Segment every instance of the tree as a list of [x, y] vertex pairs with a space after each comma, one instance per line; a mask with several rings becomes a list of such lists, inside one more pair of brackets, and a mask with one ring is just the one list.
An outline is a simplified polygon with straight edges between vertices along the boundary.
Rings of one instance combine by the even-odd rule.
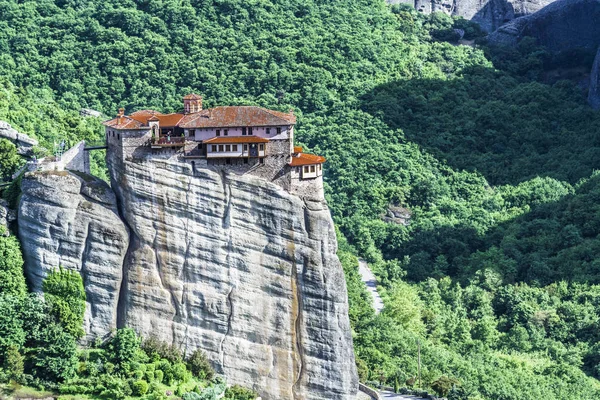
[[21, 162], [20, 156], [18, 155], [16, 146], [7, 139], [0, 138], [0, 179], [5, 180], [5, 181], [10, 179], [12, 174], [14, 173]]
[[197, 348], [187, 360], [187, 368], [191, 371], [193, 375], [202, 379], [212, 380], [214, 376], [214, 371], [205, 353]]
[[4, 236], [3, 232], [4, 228], [0, 226], [0, 294], [16, 296], [20, 297], [25, 296], [27, 292], [27, 288], [23, 270], [23, 260], [19, 243], [15, 236]]
[[63, 326], [66, 332], [72, 335], [76, 338], [82, 337], [84, 333], [83, 328], [83, 324], [86, 302], [86, 295], [81, 276], [75, 271], [66, 270], [61, 267], [59, 270], [50, 273], [43, 283], [43, 289], [45, 298], [51, 309], [51, 311], [57, 318]]
[[121, 328], [123, 329], [118, 329], [115, 335], [110, 341], [107, 346], [107, 355], [108, 359], [120, 368], [124, 368], [126, 364], [136, 361], [140, 347], [140, 340], [131, 328]]

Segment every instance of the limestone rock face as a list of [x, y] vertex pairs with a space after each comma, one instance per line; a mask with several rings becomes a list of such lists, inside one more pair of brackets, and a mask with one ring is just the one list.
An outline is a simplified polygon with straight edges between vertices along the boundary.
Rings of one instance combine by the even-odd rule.
[[119, 294], [122, 278], [122, 265], [129, 243], [128, 231], [118, 215], [115, 195], [106, 183], [85, 175], [78, 176], [65, 171], [57, 172], [47, 171], [26, 174], [22, 181], [22, 195], [19, 208], [18, 229], [23, 248], [26, 273], [35, 290], [40, 290], [44, 278], [59, 266], [80, 272], [86, 289], [87, 303], [84, 326], [89, 338], [104, 337], [116, 328]]
[[590, 87], [588, 99], [589, 104], [596, 110], [600, 110], [600, 47], [595, 59], [590, 77]]
[[575, 50], [594, 53], [600, 44], [600, 0], [558, 0], [534, 14], [519, 18], [503, 26], [488, 37], [490, 43], [496, 45], [516, 45], [523, 37], [528, 36], [536, 38], [539, 44], [544, 46], [551, 52], [555, 53], [576, 51]]
[[0, 138], [3, 138], [9, 140], [17, 145], [18, 152], [23, 155], [27, 154], [33, 146], [38, 146], [38, 141], [26, 135], [15, 130], [11, 125], [4, 121], [0, 121]]
[[438, 0], [434, 1], [418, 0], [387, 0], [388, 3], [393, 4], [405, 3], [412, 5], [420, 12], [427, 14], [435, 12], [443, 12], [450, 15], [459, 16], [478, 23], [482, 29], [488, 32], [492, 32], [504, 24], [516, 18], [536, 12], [556, 0]]
[[263, 179], [247, 175], [242, 176], [222, 170], [196, 169], [185, 163], [171, 160], [123, 161], [109, 155], [108, 162], [113, 184], [131, 233], [131, 245], [125, 262], [122, 301], [120, 305], [120, 324], [132, 327], [143, 336], [154, 336], [177, 345], [188, 354], [198, 348], [204, 350], [217, 370], [231, 382], [255, 389], [265, 399], [354, 399], [358, 384], [348, 314], [347, 293], [342, 269], [336, 255], [337, 243], [329, 210], [322, 198], [302, 199]]

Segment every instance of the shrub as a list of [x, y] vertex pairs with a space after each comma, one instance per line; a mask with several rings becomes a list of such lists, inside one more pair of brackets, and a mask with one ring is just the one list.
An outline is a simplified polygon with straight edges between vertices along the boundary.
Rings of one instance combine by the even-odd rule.
[[148, 356], [151, 361], [155, 362], [161, 359], [166, 359], [173, 363], [181, 362], [183, 359], [181, 352], [174, 346], [166, 343], [153, 336], [143, 341], [141, 347]]
[[155, 371], [154, 372], [154, 377], [156, 382], [161, 383], [163, 382], [164, 376], [164, 372], [161, 370], [157, 370]]
[[195, 350], [192, 354], [187, 361], [187, 367], [193, 375], [202, 379], [211, 380], [213, 379], [215, 372], [207, 358], [205, 353], [200, 350]]
[[19, 352], [18, 348], [14, 345], [8, 347], [5, 356], [4, 364], [4, 368], [7, 372], [9, 378], [18, 381], [20, 380], [23, 374], [24, 370], [24, 358]]
[[454, 385], [455, 385], [459, 382], [455, 379], [446, 377], [447, 376], [441, 376], [435, 381], [431, 383], [431, 387], [437, 394], [443, 397], [446, 397]]
[[43, 283], [43, 289], [47, 303], [50, 305], [51, 313], [57, 317], [66, 332], [77, 338], [82, 337], [84, 333], [83, 328], [83, 321], [85, 309], [86, 295], [82, 279], [78, 272], [67, 270], [61, 268], [57, 271], [50, 273]]
[[143, 380], [139, 380], [133, 383], [132, 391], [133, 389], [133, 394], [137, 396], [141, 396], [145, 395], [148, 391], [148, 383]]
[[226, 389], [225, 395], [225, 399], [238, 400], [254, 400], [258, 397], [257, 393], [251, 390], [238, 385], [234, 385]]
[[107, 357], [121, 369], [126, 368], [126, 364], [136, 361], [138, 351], [140, 347], [140, 342], [137, 336], [133, 330], [129, 328], [118, 329], [115, 336], [109, 341], [107, 348]]

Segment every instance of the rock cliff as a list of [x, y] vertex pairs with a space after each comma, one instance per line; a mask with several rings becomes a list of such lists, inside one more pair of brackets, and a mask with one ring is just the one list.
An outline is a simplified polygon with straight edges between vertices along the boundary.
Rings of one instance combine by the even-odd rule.
[[336, 255], [337, 245], [330, 213], [322, 198], [304, 199], [291, 195], [277, 185], [249, 175], [237, 175], [225, 170], [198, 169], [194, 172], [190, 165], [170, 160], [126, 161], [109, 157], [109, 170], [122, 207], [121, 211], [131, 231], [131, 244], [125, 264], [120, 323], [132, 327], [145, 336], [154, 335], [176, 344], [188, 353], [197, 348], [203, 349], [217, 368], [230, 381], [256, 389], [264, 399], [352, 399], [356, 393], [357, 381], [348, 315], [347, 295], [343, 273]]
[[119, 217], [114, 194], [107, 184], [89, 176], [80, 177], [72, 173], [47, 171], [43, 172], [26, 174], [22, 181], [22, 194], [18, 215], [18, 227], [26, 264], [26, 273], [35, 290], [41, 290], [42, 283], [47, 274], [61, 266], [65, 268], [79, 271], [83, 279], [87, 296], [87, 303], [84, 327], [90, 338], [107, 336], [111, 330], [116, 328], [118, 299], [122, 278], [122, 266], [129, 242], [127, 229]]
[[503, 26], [488, 37], [490, 43], [496, 45], [516, 45], [523, 37], [528, 36], [536, 38], [539, 44], [544, 46], [551, 52], [555, 53], [579, 51], [595, 53], [600, 43], [600, 0], [560, 0], [551, 4], [534, 14], [519, 18]]
[[412, 5], [419, 11], [428, 14], [435, 12], [443, 12], [450, 15], [456, 16], [460, 16], [478, 23], [485, 31], [490, 32], [494, 31], [502, 25], [516, 18], [536, 12], [555, 0], [434, 0], [388, 0], [388, 3], [393, 4], [405, 3]]
[[108, 160], [114, 191], [85, 174], [53, 171], [27, 173], [23, 181], [18, 223], [26, 261], [26, 271], [35, 288], [39, 290], [46, 273], [60, 266], [81, 271], [89, 298], [85, 329], [89, 338], [106, 335], [114, 326], [129, 326], [145, 337], [153, 335], [176, 345], [188, 354], [198, 348], [204, 350], [218, 371], [230, 381], [255, 389], [265, 399], [354, 399], [358, 384], [348, 314], [347, 293], [342, 269], [336, 255], [337, 243], [329, 210], [322, 196], [301, 198], [291, 194], [277, 185], [257, 177], [214, 168], [197, 168], [176, 159], [122, 159], [111, 153]]
[[590, 77], [590, 88], [589, 90], [588, 101], [592, 108], [600, 111], [600, 47], [595, 59]]

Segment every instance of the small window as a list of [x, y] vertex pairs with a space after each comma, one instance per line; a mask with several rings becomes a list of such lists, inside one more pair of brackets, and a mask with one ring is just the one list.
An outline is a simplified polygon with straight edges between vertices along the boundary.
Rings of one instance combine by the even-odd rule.
[[224, 150], [223, 149], [223, 145], [219, 145], [219, 152], [223, 152]]
[[264, 151], [264, 144], [260, 144], [259, 146], [259, 150], [262, 151]]
[[117, 139], [120, 140], [120, 134], [117, 134]]
[[252, 135], [253, 133], [253, 129], [254, 128], [250, 127], [248, 129], [248, 135]]
[[238, 150], [238, 145], [232, 145], [232, 150], [233, 152], [237, 152]]
[[231, 159], [229, 158], [226, 159], [226, 164], [231, 164]]
[[216, 131], [216, 136], [220, 136], [220, 131], [218, 128]]
[[242, 135], [246, 135], [247, 134], [247, 130], [244, 126], [242, 129]]
[[201, 143], [199, 143], [198, 146], [199, 149], [202, 149], [203, 148], [203, 144]]
[[270, 128], [266, 128], [266, 134], [269, 135], [270, 133]]
[[115, 135], [115, 131], [112, 131], [112, 136], [114, 139]]
[[217, 150], [217, 145], [212, 145], [211, 147], [211, 151], [214, 152], [218, 151]]
[[226, 145], [225, 147], [225, 151], [230, 152], [231, 150], [231, 145]]
[[225, 129], [224, 132], [224, 136], [228, 136], [228, 129]]
[[315, 171], [315, 166], [313, 165], [310, 167], [310, 171], [314, 173]]
[[281, 134], [281, 127], [277, 127], [276, 130], [276, 131], [278, 135]]
[[248, 158], [244, 158], [244, 164], [248, 164]]
[[260, 164], [264, 164], [264, 158], [260, 158]]
[[308, 166], [304, 166], [304, 173], [308, 173], [309, 171], [309, 167]]
[[319, 164], [319, 171], [323, 170], [322, 169], [322, 164]]
[[246, 144], [243, 145], [243, 150], [246, 151], [248, 151], [248, 145]]

